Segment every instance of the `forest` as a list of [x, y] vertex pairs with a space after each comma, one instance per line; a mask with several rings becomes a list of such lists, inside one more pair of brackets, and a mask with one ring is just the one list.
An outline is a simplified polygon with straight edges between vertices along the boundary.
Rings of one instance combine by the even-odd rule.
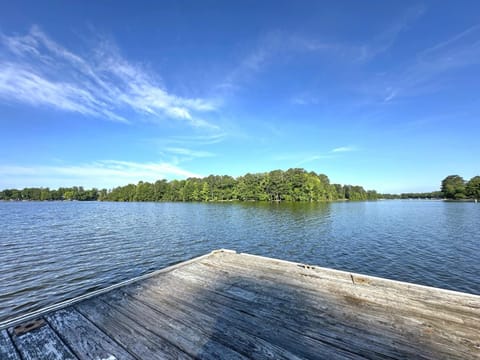
[[295, 168], [286, 171], [276, 170], [264, 173], [247, 174], [236, 178], [226, 175], [212, 175], [202, 178], [189, 178], [185, 180], [159, 180], [153, 183], [140, 181], [139, 183], [116, 187], [110, 190], [104, 189], [91, 189], [87, 190], [82, 187], [67, 187], [54, 190], [47, 188], [24, 188], [23, 190], [11, 189], [0, 191], [0, 200], [17, 200], [43, 201], [66, 200], [89, 201], [147, 202], [166, 201], [200, 202], [219, 201], [271, 201], [310, 202], [344, 200], [355, 201], [385, 199], [448, 199], [453, 200], [480, 199], [480, 176], [476, 176], [467, 181], [458, 175], [448, 175], [441, 183], [441, 190], [432, 192], [393, 194], [380, 194], [373, 190], [365, 190], [362, 186], [350, 185], [331, 184], [329, 179], [326, 175], [309, 172], [303, 169]]
[[26, 188], [22, 190], [8, 189], [0, 192], [0, 200], [32, 200], [47, 201], [51, 200], [106, 201], [182, 201], [187, 202], [196, 201], [200, 202], [217, 201], [296, 201], [303, 202], [345, 200], [376, 200], [379, 196], [375, 190], [365, 190], [362, 186], [331, 184], [329, 178], [325, 175], [296, 168], [285, 171], [276, 170], [265, 173], [247, 174], [236, 178], [226, 175], [212, 175], [202, 178], [189, 178], [185, 180], [159, 180], [153, 183], [140, 181], [139, 183], [116, 187], [110, 190], [104, 189], [100, 190], [94, 189], [86, 190], [82, 187], [61, 188], [54, 190], [47, 188]]

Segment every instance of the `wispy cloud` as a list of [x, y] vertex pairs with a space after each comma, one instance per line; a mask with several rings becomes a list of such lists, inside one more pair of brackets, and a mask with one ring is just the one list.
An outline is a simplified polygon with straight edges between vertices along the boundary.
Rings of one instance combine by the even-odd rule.
[[36, 106], [43, 106], [121, 122], [130, 122], [130, 114], [140, 114], [147, 119], [171, 118], [185, 121], [195, 127], [217, 127], [198, 115], [217, 109], [217, 103], [212, 100], [178, 96], [168, 92], [156, 75], [149, 72], [141, 66], [127, 61], [113, 43], [104, 39], [87, 54], [77, 54], [57, 43], [46, 35], [40, 28], [34, 26], [27, 35], [21, 36], [0, 34], [0, 63], [0, 98], [4, 101], [14, 101]]
[[162, 139], [160, 142], [164, 144], [177, 144], [181, 146], [202, 146], [211, 145], [223, 142], [227, 138], [227, 134], [222, 132], [215, 132], [217, 133], [206, 135], [186, 135], [172, 136], [166, 139]]
[[[290, 159], [297, 158], [301, 158], [301, 160], [296, 163], [295, 166], [299, 166], [319, 160], [331, 159], [339, 157], [340, 153], [351, 152], [358, 150], [354, 146], [343, 146], [342, 147], [338, 147], [331, 150], [327, 153], [310, 155], [300, 154], [293, 155]], [[284, 158], [285, 161], [289, 158]]]
[[215, 156], [215, 154], [211, 152], [206, 151], [194, 150], [185, 148], [173, 147], [169, 147], [164, 150], [167, 152], [173, 154], [180, 155], [184, 155], [189, 157], [198, 158], [211, 157]]
[[295, 166], [299, 166], [318, 160], [325, 159], [329, 159], [333, 157], [330, 155], [311, 155], [313, 156], [309, 156], [296, 163]]
[[311, 94], [307, 92], [303, 92], [303, 93], [295, 95], [290, 99], [290, 102], [295, 105], [318, 105], [320, 102], [320, 98]]
[[288, 166], [298, 167], [311, 162], [324, 159], [330, 159], [336, 156], [332, 154], [314, 154], [303, 152], [299, 152], [300, 153], [277, 154], [273, 156], [272, 160], [277, 161], [284, 163]]
[[420, 94], [431, 93], [436, 92], [447, 87], [451, 86], [451, 81], [447, 84], [442, 83], [444, 76], [450, 72], [462, 69], [471, 66], [480, 66], [480, 25], [475, 25], [459, 33], [444, 41], [434, 45], [418, 53], [417, 57], [409, 65], [393, 74], [386, 74], [370, 84], [365, 90], [378, 96], [382, 97], [384, 102], [390, 102], [396, 98], [416, 96]]
[[18, 166], [0, 165], [0, 188], [13, 187], [44, 186], [56, 187], [80, 185], [90, 187], [109, 188], [130, 183], [135, 183], [139, 181], [148, 181], [152, 182], [161, 179], [187, 178], [190, 177], [201, 177], [201, 175], [183, 169], [169, 163], [145, 163], [111, 160], [90, 163], [78, 165], [53, 166], [49, 165]]
[[341, 154], [341, 153], [357, 151], [357, 148], [353, 146], [341, 146], [333, 149], [327, 152], [328, 151], [313, 153], [303, 152], [284, 154], [278, 154], [273, 157], [273, 161], [278, 161], [290, 163], [295, 162], [293, 166], [299, 166], [319, 160], [324, 160], [338, 158]]
[[[332, 58], [349, 63], [364, 63], [372, 60], [391, 48], [401, 33], [407, 30], [412, 23], [422, 16], [425, 11], [425, 6], [420, 5], [409, 8], [405, 13], [401, 14], [386, 28], [376, 35], [363, 41], [353, 42], [341, 40], [337, 41], [327, 40], [307, 34], [282, 31], [271, 31], [260, 38], [255, 46], [242, 58], [234, 69], [228, 74], [223, 82], [218, 87], [225, 90], [234, 91], [241, 87], [242, 83], [254, 79], [254, 75], [266, 69], [270, 63], [283, 59], [288, 59], [290, 55], [298, 55], [308, 53]], [[310, 103], [301, 97], [293, 97], [292, 102], [301, 105]]]
[[308, 52], [328, 52], [332, 54], [338, 50], [339, 46], [338, 44], [323, 42], [303, 35], [281, 31], [271, 31], [260, 37], [255, 45], [244, 56], [226, 77], [217, 87], [222, 90], [232, 92], [236, 91], [245, 83], [255, 78], [255, 75], [264, 70], [271, 63], [285, 58], [285, 53], [290, 55]]
[[402, 33], [408, 30], [412, 23], [421, 17], [425, 13], [426, 9], [425, 5], [420, 4], [409, 8], [403, 13], [399, 14], [397, 18], [385, 29], [368, 41], [360, 45], [352, 46], [351, 50], [355, 60], [362, 62], [368, 61], [384, 53], [392, 47]]
[[358, 150], [355, 147], [351, 146], [341, 146], [343, 147], [338, 147], [331, 150], [330, 152], [333, 153], [350, 152]]

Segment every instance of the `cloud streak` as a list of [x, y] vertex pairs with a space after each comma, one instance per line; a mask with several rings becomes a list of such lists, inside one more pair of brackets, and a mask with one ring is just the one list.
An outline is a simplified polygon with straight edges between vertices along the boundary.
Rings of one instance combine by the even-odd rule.
[[128, 123], [134, 114], [153, 120], [168, 118], [184, 121], [195, 127], [217, 128], [205, 119], [201, 115], [217, 109], [216, 101], [206, 99], [182, 97], [169, 93], [154, 74], [150, 73], [141, 67], [126, 60], [112, 42], [104, 40], [89, 54], [83, 56], [72, 52], [51, 39], [35, 25], [25, 36], [8, 36], [0, 33], [0, 99], [9, 102], [19, 102], [35, 106], [45, 106], [61, 110], [99, 118]]
[[106, 160], [78, 165], [52, 166], [45, 165], [25, 166], [18, 166], [0, 165], [0, 188], [13, 187], [45, 186], [54, 187], [79, 185], [88, 187], [109, 188], [130, 183], [136, 183], [139, 181], [147, 181], [152, 182], [161, 179], [188, 178], [189, 177], [202, 177], [201, 175], [185, 170], [169, 163], [145, 163], [111, 160]]
[[352, 146], [341, 146], [343, 147], [338, 147], [331, 150], [330, 152], [332, 153], [336, 153], [349, 152], [356, 151], [356, 148]]
[[366, 89], [370, 92], [377, 93], [383, 98], [383, 101], [387, 103], [399, 97], [403, 97], [414, 96], [420, 94], [435, 92], [443, 88], [442, 81], [447, 73], [465, 68], [471, 66], [480, 66], [480, 25], [475, 25], [453, 36], [445, 41], [439, 43], [418, 53], [416, 59], [408, 66], [404, 69], [396, 72], [394, 76], [390, 76], [373, 83], [371, 88]]
[[[400, 34], [407, 30], [412, 23], [422, 16], [425, 11], [425, 7], [421, 5], [409, 8], [405, 13], [401, 14], [393, 21], [391, 25], [376, 35], [364, 41], [352, 42], [327, 40], [306, 34], [277, 31], [270, 32], [261, 37], [256, 45], [241, 59], [236, 67], [228, 74], [223, 82], [217, 88], [232, 92], [240, 88], [243, 83], [255, 78], [254, 75], [266, 69], [270, 63], [286, 58], [290, 55], [313, 54], [331, 58], [355, 65], [369, 62], [388, 50], [393, 46]], [[299, 105], [307, 104], [300, 98], [294, 98], [293, 102]]]
[[333, 157], [330, 155], [313, 155], [303, 159], [294, 165], [296, 166], [300, 166], [304, 164], [319, 160], [324, 159], [330, 159]]
[[212, 157], [216, 155], [212, 153], [207, 151], [194, 150], [185, 148], [173, 147], [169, 147], [165, 149], [166, 152], [177, 155], [182, 155], [194, 158], [199, 158]]

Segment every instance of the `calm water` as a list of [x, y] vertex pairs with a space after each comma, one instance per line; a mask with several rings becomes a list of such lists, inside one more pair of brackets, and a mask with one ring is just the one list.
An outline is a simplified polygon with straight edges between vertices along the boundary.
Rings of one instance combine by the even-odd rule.
[[374, 202], [311, 204], [244, 204], [148, 203], [46, 202], [0, 203], [0, 321], [140, 275], [218, 248], [225, 248], [273, 257], [467, 292], [480, 294], [480, 204], [468, 203], [448, 203], [432, 201], [379, 201]]

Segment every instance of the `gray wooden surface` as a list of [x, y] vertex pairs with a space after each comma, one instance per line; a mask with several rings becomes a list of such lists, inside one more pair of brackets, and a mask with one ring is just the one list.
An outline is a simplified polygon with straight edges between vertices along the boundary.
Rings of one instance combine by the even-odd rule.
[[[220, 251], [169, 268], [96, 294], [92, 297], [70, 302], [39, 314], [46, 322], [44, 326], [22, 335], [14, 335], [13, 326], [0, 332], [0, 358], [8, 360], [27, 359], [220, 359], [476, 359], [480, 359], [480, 296], [466, 294], [277, 260], [226, 251]], [[14, 325], [22, 321], [16, 318]]]
[[17, 351], [14, 346], [10, 337], [7, 331], [8, 330], [3, 330], [1, 331], [0, 332], [0, 359], [3, 360], [19, 360], [20, 358]]
[[41, 359], [50, 360], [74, 360], [78, 359], [71, 351], [61, 340], [58, 335], [47, 324], [30, 332], [17, 336], [10, 331], [13, 341], [23, 360], [37, 360]]

